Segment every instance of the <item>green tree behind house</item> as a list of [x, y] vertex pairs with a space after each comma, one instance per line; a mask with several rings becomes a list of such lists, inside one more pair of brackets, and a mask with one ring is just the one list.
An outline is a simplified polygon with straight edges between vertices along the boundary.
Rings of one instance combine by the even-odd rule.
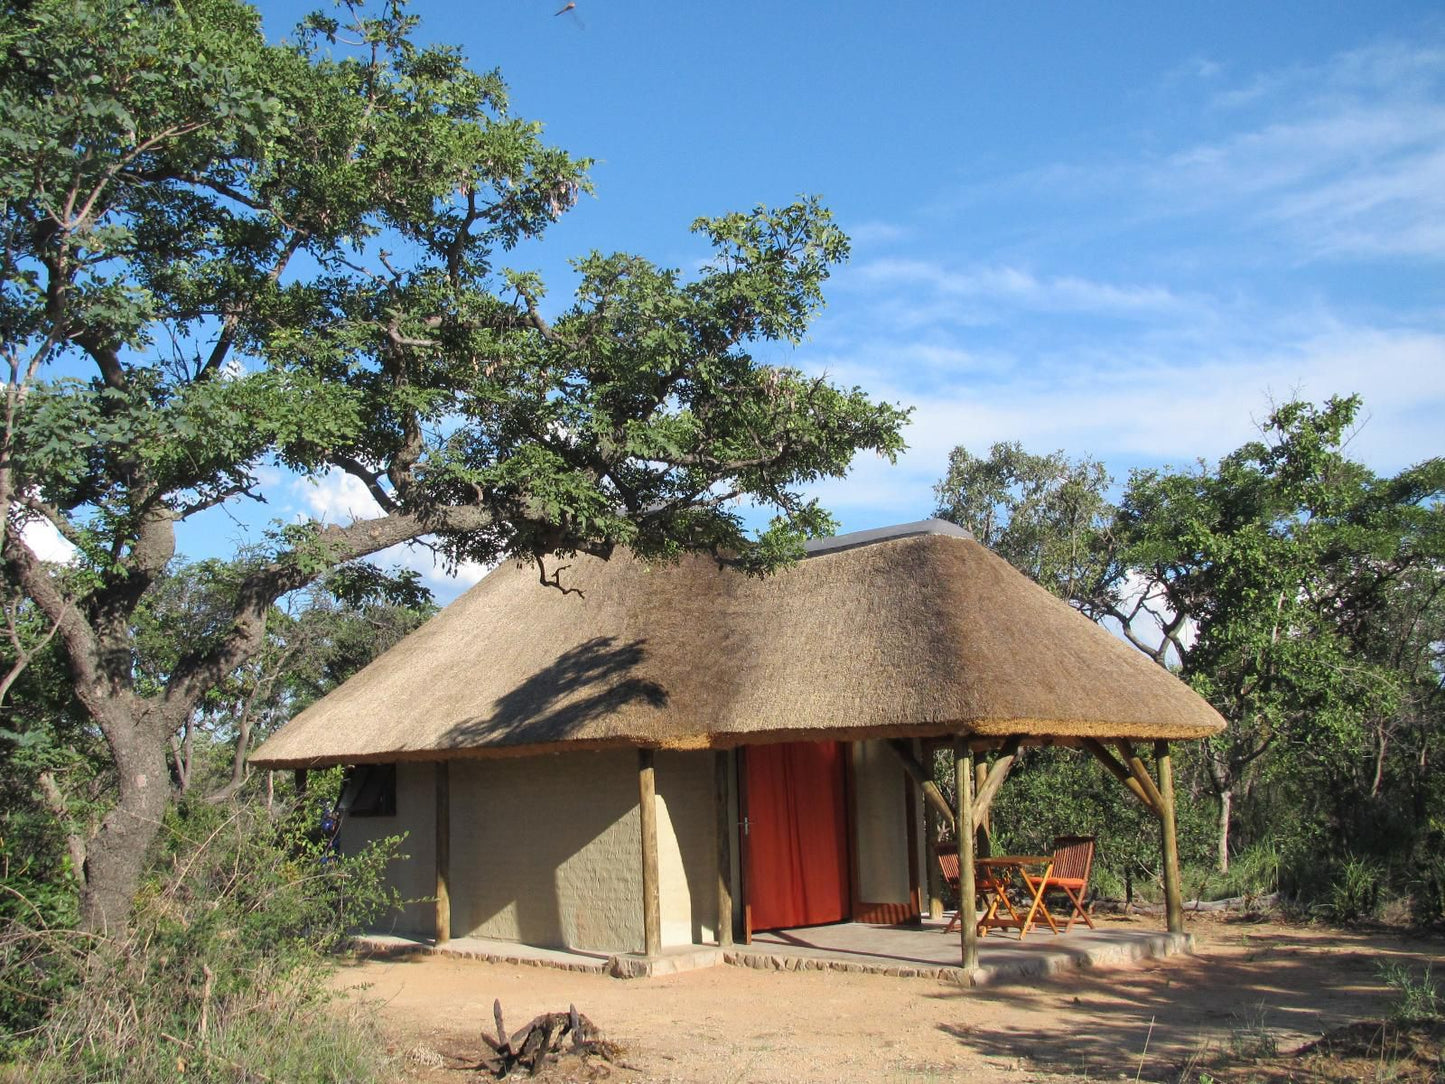
[[[1095, 618], [1110, 621], [1129, 641], [1194, 685], [1230, 721], [1226, 732], [1187, 753], [1185, 779], [1216, 810], [1211, 859], [1222, 873], [1235, 852], [1260, 844], [1280, 850], [1299, 887], [1351, 857], [1370, 857], [1405, 892], [1445, 826], [1445, 794], [1433, 765], [1445, 749], [1441, 656], [1445, 619], [1445, 462], [1435, 458], [1388, 477], [1379, 477], [1344, 452], [1360, 400], [1343, 397], [1323, 406], [1290, 402], [1272, 411], [1260, 435], [1210, 468], [1135, 470], [1116, 505], [1106, 499], [1106, 482], [1098, 465], [1030, 455], [1015, 446], [997, 446], [987, 461], [957, 449], [939, 493], [940, 513], [990, 537], [1002, 555]], [[1056, 512], [1069, 478], [1093, 478], [1086, 491], [1089, 520]]]

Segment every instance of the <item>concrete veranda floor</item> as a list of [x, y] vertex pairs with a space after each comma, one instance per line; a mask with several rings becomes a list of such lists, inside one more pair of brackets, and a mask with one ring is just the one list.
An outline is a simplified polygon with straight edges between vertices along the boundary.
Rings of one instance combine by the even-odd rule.
[[383, 956], [430, 953], [632, 977], [666, 974], [721, 964], [779, 970], [828, 970], [950, 980], [969, 986], [1038, 979], [1072, 969], [1120, 966], [1136, 961], [1192, 951], [1191, 937], [1130, 926], [1112, 926], [1106, 918], [1097, 918], [1095, 931], [1078, 925], [1065, 934], [1034, 930], [1021, 942], [1015, 932], [994, 932], [980, 940], [980, 967], [970, 976], [961, 968], [961, 945], [957, 930], [945, 934], [943, 921], [924, 920], [921, 925], [885, 926], [851, 923], [756, 933], [751, 944], [720, 948], [710, 944], [666, 948], [660, 956], [650, 959], [640, 954], [606, 954], [553, 949], [471, 937], [455, 938], [438, 947], [425, 940], [378, 934], [356, 939], [361, 952]]

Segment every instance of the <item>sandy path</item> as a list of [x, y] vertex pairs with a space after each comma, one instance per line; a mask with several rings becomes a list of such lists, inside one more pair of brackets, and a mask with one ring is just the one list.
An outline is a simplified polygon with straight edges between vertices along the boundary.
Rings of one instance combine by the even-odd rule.
[[[1442, 958], [1442, 942], [1276, 925], [1199, 919], [1190, 926], [1199, 941], [1198, 954], [1124, 968], [1078, 972], [1035, 985], [1014, 985], [968, 991], [934, 981], [819, 972], [781, 973], [726, 967], [636, 981], [435, 957], [360, 963], [344, 968], [338, 981], [345, 987], [368, 986], [357, 995], [379, 1003], [383, 1026], [398, 1052], [432, 1049], [453, 1064], [476, 1053], [476, 1033], [500, 997], [510, 1026], [573, 1003], [627, 1051], [626, 1061], [640, 1071], [613, 1078], [665, 1081], [988, 1080], [1026, 1081], [1061, 1076], [1134, 1079], [1144, 1054], [1141, 1079], [1174, 1079], [1180, 1064], [1202, 1049], [1252, 1041], [1262, 1028], [1284, 1051], [1341, 1023], [1384, 1012], [1388, 993], [1376, 974], [1377, 960], [1398, 953], [1423, 962]], [[420, 1078], [442, 1080], [455, 1075], [438, 1072]]]

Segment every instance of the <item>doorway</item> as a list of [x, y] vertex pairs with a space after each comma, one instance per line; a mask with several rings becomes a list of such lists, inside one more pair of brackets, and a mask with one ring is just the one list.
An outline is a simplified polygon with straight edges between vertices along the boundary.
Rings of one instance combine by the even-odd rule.
[[838, 742], [799, 742], [750, 746], [745, 749], [743, 772], [747, 930], [788, 928], [846, 921], [851, 915], [846, 769], [847, 746]]

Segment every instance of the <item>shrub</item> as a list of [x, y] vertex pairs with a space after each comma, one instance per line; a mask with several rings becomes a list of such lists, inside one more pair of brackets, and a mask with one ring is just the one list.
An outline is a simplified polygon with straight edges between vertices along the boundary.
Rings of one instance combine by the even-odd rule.
[[1367, 859], [1348, 856], [1335, 866], [1323, 899], [1315, 908], [1320, 915], [1335, 923], [1347, 924], [1372, 918], [1375, 914], [1379, 904], [1382, 873], [1377, 864]]
[[123, 1079], [134, 1082], [257, 1079], [362, 1081], [381, 1078], [375, 1043], [364, 1020], [343, 1017], [330, 1006], [324, 980], [331, 965], [329, 955], [353, 929], [400, 903], [394, 891], [382, 887], [381, 873], [399, 841], [391, 839], [349, 858], [336, 855], [311, 834], [299, 811], [278, 821], [249, 806], [217, 807], [199, 803], [180, 806], [167, 816], [161, 852], [138, 897], [130, 931], [122, 939], [90, 938], [79, 933], [13, 924], [0, 940], [0, 962], [8, 989], [29, 974], [54, 971], [68, 980], [43, 995], [44, 1018], [33, 1028], [0, 1036], [7, 1054], [33, 1063], [29, 1081]]
[[1378, 969], [1381, 979], [1395, 992], [1390, 1015], [1393, 1020], [1401, 1025], [1439, 1020], [1445, 1013], [1445, 997], [1438, 982], [1432, 978], [1432, 969], [1428, 965], [1419, 979], [1415, 978], [1408, 966], [1397, 961], [1384, 961], [1379, 964]]
[[1437, 853], [1428, 856], [1420, 864], [1420, 878], [1411, 885], [1411, 918], [1417, 925], [1428, 926], [1445, 923], [1445, 857]]

